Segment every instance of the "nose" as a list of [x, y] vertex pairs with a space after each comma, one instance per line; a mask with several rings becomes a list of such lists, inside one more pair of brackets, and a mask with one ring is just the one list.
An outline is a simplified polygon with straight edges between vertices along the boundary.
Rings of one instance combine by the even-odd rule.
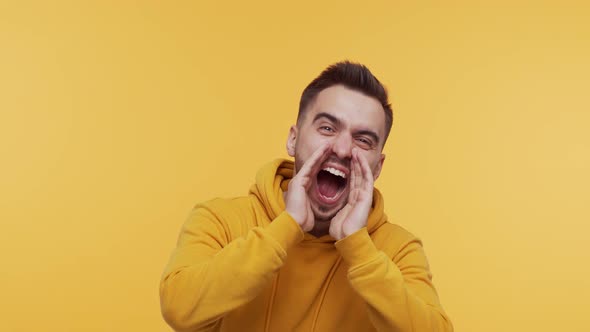
[[332, 149], [334, 153], [339, 159], [344, 160], [352, 158], [352, 150], [353, 146], [352, 137], [349, 135], [341, 134], [334, 137], [332, 144]]

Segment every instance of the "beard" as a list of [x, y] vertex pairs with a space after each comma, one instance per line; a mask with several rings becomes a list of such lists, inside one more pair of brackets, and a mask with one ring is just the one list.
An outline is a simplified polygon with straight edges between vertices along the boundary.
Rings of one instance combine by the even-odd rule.
[[331, 221], [334, 217], [345, 205], [346, 204], [341, 204], [337, 207], [329, 207], [318, 204], [313, 204], [316, 202], [312, 202], [312, 212], [314, 213], [314, 217], [316, 222], [327, 222]]

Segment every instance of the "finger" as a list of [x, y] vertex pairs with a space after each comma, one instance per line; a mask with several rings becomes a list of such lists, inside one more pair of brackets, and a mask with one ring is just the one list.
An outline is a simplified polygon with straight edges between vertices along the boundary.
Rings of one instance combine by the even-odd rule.
[[353, 149], [350, 167], [351, 168], [350, 177], [351, 175], [350, 181], [351, 191], [356, 188], [357, 184], [357, 178], [358, 178], [355, 166], [356, 160], [355, 154], [355, 150]]
[[356, 149], [355, 148], [353, 155], [353, 169], [355, 173], [355, 179], [354, 188], [362, 189], [363, 179], [363, 175], [361, 166], [359, 158], [360, 154], [358, 150]]
[[311, 174], [315, 173], [320, 166], [323, 161], [327, 158], [328, 154], [327, 152], [330, 145], [329, 143], [325, 143], [316, 150], [304, 164], [301, 169], [297, 172], [296, 176], [299, 176], [303, 178], [309, 177]]
[[314, 225], [314, 221], [313, 216], [314, 216], [313, 211], [310, 203], [308, 199], [306, 206], [307, 212], [307, 217], [304, 231], [307, 232], [312, 230]]
[[352, 190], [351, 191], [349, 195], [349, 204], [356, 204], [357, 201], [359, 196], [359, 192], [362, 190], [360, 188], [356, 188]]
[[372, 190], [373, 188], [373, 177], [371, 169], [368, 162], [365, 157], [361, 154], [358, 154], [357, 157], [358, 157], [363, 179], [363, 187], [366, 189]]
[[343, 224], [352, 209], [352, 205], [348, 204], [341, 209], [331, 221], [329, 231], [331, 235], [335, 238], [341, 238], [343, 234], [342, 227]]
[[350, 204], [346, 204], [336, 215], [331, 221], [331, 225], [333, 225], [338, 228], [338, 224], [342, 222], [348, 215], [352, 207]]

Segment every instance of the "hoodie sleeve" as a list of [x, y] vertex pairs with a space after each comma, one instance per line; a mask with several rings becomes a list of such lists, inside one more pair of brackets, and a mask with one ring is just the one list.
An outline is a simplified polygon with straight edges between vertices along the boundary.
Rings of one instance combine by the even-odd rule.
[[182, 228], [177, 245], [163, 274], [160, 284], [160, 298], [162, 314], [167, 323], [177, 331], [205, 331], [213, 328], [224, 315], [255, 298], [271, 281], [274, 274], [284, 263], [287, 249], [303, 239], [303, 233], [297, 223], [285, 212], [281, 214], [266, 227], [256, 227], [245, 231], [243, 236], [231, 240], [227, 226], [219, 216], [205, 206], [197, 206]]
[[453, 332], [453, 326], [441, 307], [436, 291], [432, 283], [432, 276], [420, 241], [415, 238], [409, 239], [391, 259], [383, 252], [377, 249], [368, 233], [366, 227], [335, 243], [348, 267], [348, 278], [353, 288], [364, 299], [368, 306], [369, 316], [375, 328], [379, 331], [424, 332]]

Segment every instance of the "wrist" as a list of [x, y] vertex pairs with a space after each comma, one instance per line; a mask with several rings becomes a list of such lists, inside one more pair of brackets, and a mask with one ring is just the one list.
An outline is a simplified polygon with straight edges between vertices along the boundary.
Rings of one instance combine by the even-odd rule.
[[301, 216], [298, 216], [297, 213], [296, 213], [292, 211], [287, 207], [285, 210], [285, 211], [297, 224], [301, 226], [302, 224], [302, 220]]
[[366, 226], [352, 226], [350, 227], [343, 227], [342, 232], [342, 236], [339, 240], [343, 238], [345, 238], [357, 232]]

